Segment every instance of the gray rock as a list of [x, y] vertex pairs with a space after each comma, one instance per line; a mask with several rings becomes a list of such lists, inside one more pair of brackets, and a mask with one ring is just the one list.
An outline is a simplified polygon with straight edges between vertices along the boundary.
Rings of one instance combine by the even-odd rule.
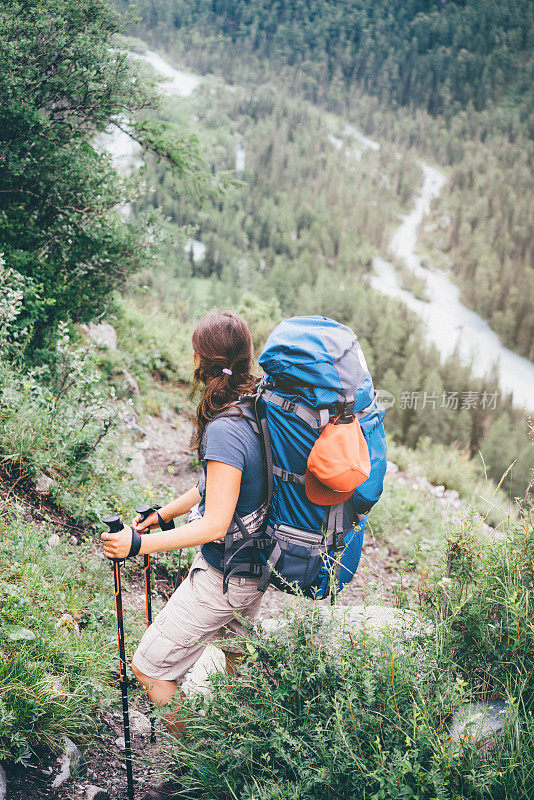
[[433, 488], [433, 493], [434, 493], [436, 497], [443, 497], [445, 493], [445, 486], [443, 485], [438, 485]]
[[[68, 612], [64, 612], [56, 622], [54, 627], [57, 629], [64, 627], [65, 628], [74, 631], [75, 633], [79, 633], [79, 625], [76, 619]], [[76, 747], [75, 745], [72, 746]]]
[[104, 789], [95, 785], [89, 785], [86, 789], [85, 796], [85, 800], [110, 800], [110, 796], [108, 792]]
[[387, 461], [387, 468], [386, 470], [387, 474], [395, 474], [399, 472], [399, 468], [398, 465], [393, 462], [389, 461]]
[[87, 767], [86, 762], [81, 752], [75, 743], [69, 738], [64, 736], [62, 739], [65, 749], [65, 753], [69, 759], [72, 771], [75, 771], [77, 775], [85, 774]]
[[282, 618], [266, 618], [260, 620], [262, 630], [266, 633], [275, 633], [286, 625], [286, 621]]
[[450, 730], [450, 736], [453, 743], [455, 752], [460, 752], [464, 744], [475, 742], [479, 748], [487, 752], [495, 746], [498, 738], [503, 732], [510, 719], [510, 710], [506, 701], [491, 701], [489, 702], [478, 702], [466, 704], [454, 714]]
[[[332, 627], [328, 631], [328, 640], [331, 651], [337, 652], [340, 640], [360, 633], [364, 630], [373, 635], [388, 630], [406, 639], [419, 635], [432, 636], [433, 626], [414, 612], [390, 607], [354, 605], [350, 607], [338, 606], [316, 606], [326, 623], [332, 621]], [[201, 693], [207, 696], [211, 695], [210, 675], [217, 671], [225, 671], [225, 659], [223, 651], [211, 645], [203, 649], [203, 654], [186, 676], [181, 688], [186, 695]], [[264, 633], [283, 637], [288, 620], [283, 617], [267, 617], [258, 621]], [[145, 732], [150, 732], [150, 724], [147, 718], [137, 712], [130, 712], [144, 718], [147, 727]]]
[[483, 521], [481, 528], [482, 535], [490, 539], [491, 540], [506, 541], [508, 537], [508, 532], [490, 527]]
[[343, 633], [349, 632], [354, 633], [365, 627], [372, 632], [379, 632], [385, 630], [389, 630], [403, 634], [408, 637], [424, 634], [433, 635], [433, 625], [415, 613], [409, 610], [384, 606], [374, 606], [355, 605], [347, 607], [339, 606], [332, 608], [322, 606], [321, 611], [326, 616], [333, 614], [335, 620], [341, 625]]
[[64, 753], [58, 760], [60, 764], [60, 770], [59, 774], [55, 777], [52, 783], [52, 788], [57, 789], [71, 777], [70, 767], [70, 763], [66, 755]]
[[150, 721], [147, 716], [134, 709], [130, 711], [130, 728], [133, 734], [137, 734], [142, 736], [150, 734], [151, 728]]
[[129, 470], [133, 477], [140, 483], [146, 482], [146, 466], [147, 468], [146, 460], [142, 452], [133, 452], [129, 460]]
[[48, 541], [48, 545], [52, 547], [53, 546], [57, 546], [60, 542], [60, 538], [58, 534], [52, 533], [49, 538]]
[[122, 372], [124, 386], [127, 393], [131, 396], [139, 396], [140, 392], [139, 385], [135, 379], [128, 371], [123, 369]]
[[48, 476], [43, 473], [41, 473], [37, 478], [35, 485], [37, 492], [44, 494], [48, 494], [50, 490], [52, 483], [52, 478]]
[[444, 492], [443, 497], [445, 499], [452, 503], [457, 503], [455, 502], [459, 500], [459, 493], [455, 490], [448, 490]]
[[106, 347], [113, 351], [117, 350], [117, 337], [115, 329], [108, 322], [102, 322], [98, 324], [92, 322], [87, 325], [81, 325], [80, 328], [86, 337], [99, 346]]
[[5, 800], [7, 793], [7, 777], [5, 771], [0, 764], [0, 800]]
[[146, 431], [142, 428], [136, 423], [134, 423], [129, 426], [129, 430], [138, 438], [142, 438], [146, 437]]
[[[351, 606], [327, 606], [317, 607], [326, 622], [332, 621], [334, 625], [334, 631], [345, 637], [356, 634], [365, 628], [372, 634], [387, 630], [403, 634], [409, 638], [419, 634], [432, 635], [433, 631], [432, 625], [412, 611], [384, 606], [374, 606], [355, 605]], [[267, 633], [277, 633], [287, 625], [287, 621], [283, 618], [267, 618], [260, 621], [262, 629]]]
[[115, 743], [117, 747], [121, 750], [124, 750], [125, 746], [125, 740], [123, 736], [120, 736], [116, 738]]
[[84, 758], [77, 746], [69, 738], [64, 736], [62, 740], [64, 747], [64, 751], [58, 760], [60, 765], [60, 771], [52, 783], [52, 789], [58, 788], [70, 778], [73, 774], [77, 775], [81, 775], [85, 773], [87, 766]]
[[161, 412], [160, 416], [163, 422], [167, 423], [171, 423], [173, 420], [173, 415], [171, 410], [167, 408], [163, 408]]

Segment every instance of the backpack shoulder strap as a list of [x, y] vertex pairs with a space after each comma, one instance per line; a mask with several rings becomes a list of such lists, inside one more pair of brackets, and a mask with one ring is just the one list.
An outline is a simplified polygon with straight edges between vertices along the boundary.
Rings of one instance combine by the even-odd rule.
[[236, 419], [245, 418], [256, 434], [262, 435], [257, 421], [255, 409], [255, 395], [244, 395], [236, 400], [236, 401], [216, 415], [212, 421], [222, 418], [227, 417]]
[[[266, 420], [260, 418], [257, 402], [259, 394], [243, 395], [230, 406], [219, 413], [214, 419], [225, 417], [236, 418], [244, 418], [255, 433], [259, 436], [261, 441], [267, 480], [267, 494], [265, 507], [266, 511], [271, 503], [273, 482], [272, 474], [272, 458], [269, 434]], [[234, 534], [228, 531], [225, 537], [225, 549], [222, 561], [223, 575], [223, 593], [227, 592], [229, 578], [236, 572], [242, 572], [244, 568], [243, 563], [232, 568], [231, 563], [237, 552], [251, 546], [257, 551], [265, 548], [266, 543], [264, 533], [251, 535], [242, 519], [235, 510], [233, 517], [233, 521], [240, 534], [240, 539], [236, 549], [234, 545]], [[249, 568], [249, 575], [258, 577], [263, 571], [259, 564], [250, 563]]]

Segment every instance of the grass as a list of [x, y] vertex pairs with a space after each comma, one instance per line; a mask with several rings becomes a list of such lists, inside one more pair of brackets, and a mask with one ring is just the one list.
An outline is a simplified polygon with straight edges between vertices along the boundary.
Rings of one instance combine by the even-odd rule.
[[419, 564], [426, 564], [430, 556], [437, 546], [444, 541], [444, 535], [448, 521], [443, 509], [439, 506], [436, 500], [423, 495], [421, 491], [405, 485], [393, 479], [386, 479], [382, 497], [370, 513], [367, 524], [369, 532], [381, 541], [389, 544], [399, 550], [402, 558], [411, 561], [416, 553]]
[[69, 338], [65, 332], [56, 375], [45, 383], [30, 373], [22, 373], [15, 367], [0, 361], [0, 461], [6, 474], [10, 474], [14, 482], [33, 483], [42, 475], [50, 479], [50, 496], [55, 503], [85, 525], [95, 526], [101, 517], [113, 511], [130, 514], [142, 492], [129, 473], [122, 452], [122, 426], [133, 410], [131, 402], [118, 400], [96, 367], [96, 355], [92, 349], [72, 347]]
[[96, 733], [95, 710], [110, 702], [113, 696], [110, 686], [111, 677], [116, 670], [116, 643], [113, 625], [113, 595], [109, 572], [100, 560], [87, 557], [86, 548], [76, 548], [62, 540], [55, 544], [49, 544], [50, 531], [22, 517], [16, 507], [4, 506], [0, 513], [0, 593], [2, 606], [0, 636], [0, 760], [27, 762], [37, 747], [56, 749], [63, 734], [81, 743]]
[[388, 442], [388, 458], [399, 466], [402, 471], [426, 477], [433, 485], [442, 485], [446, 488], [457, 491], [465, 504], [473, 506], [492, 527], [506, 527], [518, 519], [517, 508], [513, 498], [506, 494], [506, 479], [499, 489], [493, 481], [485, 476], [482, 462], [471, 458], [465, 453], [453, 447], [431, 442], [427, 437], [418, 441], [418, 448], [414, 450], [390, 440]]

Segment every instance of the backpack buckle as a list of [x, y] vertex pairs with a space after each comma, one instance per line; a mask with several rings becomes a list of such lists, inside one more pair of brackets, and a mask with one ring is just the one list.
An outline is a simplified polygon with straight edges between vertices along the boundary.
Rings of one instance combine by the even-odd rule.
[[336, 421], [342, 422], [351, 422], [354, 418], [354, 400], [355, 402], [354, 394], [345, 398], [345, 400], [338, 404], [341, 409], [340, 413]]
[[336, 551], [343, 550], [345, 547], [344, 534], [343, 530], [339, 532], [334, 534], [334, 547]]
[[282, 401], [281, 406], [282, 410], [286, 411], [287, 412], [294, 412], [296, 405], [297, 404], [285, 398]]

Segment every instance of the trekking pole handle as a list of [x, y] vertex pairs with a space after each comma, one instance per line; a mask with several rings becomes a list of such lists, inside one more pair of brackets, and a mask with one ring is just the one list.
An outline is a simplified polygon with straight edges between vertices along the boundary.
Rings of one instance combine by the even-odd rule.
[[[110, 533], [114, 533], [119, 532], [125, 528], [124, 524], [120, 516], [110, 516], [102, 519], [102, 523], [108, 526]], [[139, 533], [132, 529], [132, 536], [130, 552], [127, 555], [127, 557], [136, 556], [139, 552], [141, 544], [141, 538]], [[118, 559], [114, 558], [111, 560], [121, 562], [125, 559], [123, 558]]]
[[167, 522], [165, 522], [158, 513], [161, 507], [156, 504], [151, 505], [143, 505], [136, 508], [137, 513], [141, 516], [141, 522], [143, 522], [153, 513], [157, 513], [159, 526], [162, 531], [170, 530], [175, 528], [174, 518]]
[[136, 508], [136, 512], [140, 515], [140, 522], [144, 522], [150, 515], [158, 510], [159, 506], [153, 505], [148, 505], [144, 504]]
[[[124, 524], [120, 516], [110, 516], [108, 517], [102, 518], [101, 522], [108, 526], [110, 533], [120, 532], [124, 528]], [[111, 559], [115, 562], [116, 561], [118, 562], [123, 560], [120, 559]]]
[[110, 534], [121, 531], [124, 527], [124, 524], [120, 516], [110, 516], [108, 517], [102, 518], [101, 522], [108, 526]]

